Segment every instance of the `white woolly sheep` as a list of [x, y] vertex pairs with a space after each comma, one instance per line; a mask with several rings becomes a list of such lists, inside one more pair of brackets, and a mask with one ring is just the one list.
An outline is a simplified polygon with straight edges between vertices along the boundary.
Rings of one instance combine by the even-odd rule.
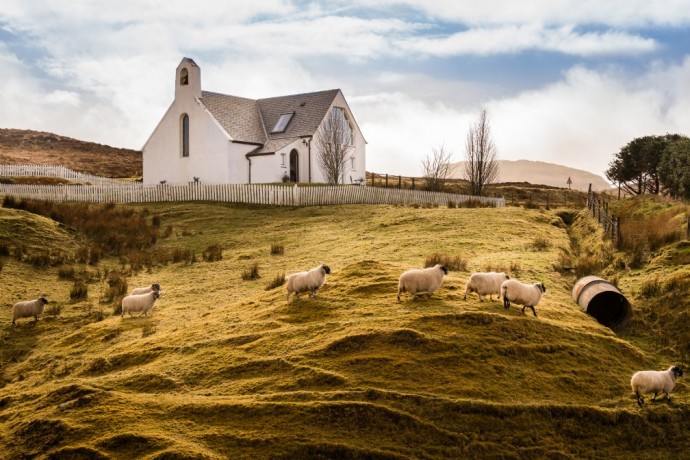
[[651, 393], [655, 394], [651, 401], [656, 400], [657, 394], [663, 392], [668, 400], [671, 400], [669, 393], [674, 390], [677, 378], [683, 376], [683, 371], [681, 367], [677, 366], [672, 366], [664, 371], [639, 371], [634, 374], [631, 379], [631, 387], [637, 398], [638, 405], [642, 406], [644, 403], [644, 395]]
[[130, 295], [134, 295], [145, 294], [151, 292], [156, 291], [160, 292], [161, 288], [160, 289], [160, 284], [156, 283], [149, 285], [151, 286], [137, 288], [133, 289]]
[[502, 283], [501, 288], [501, 295], [504, 300], [504, 306], [507, 310], [510, 306], [510, 301], [523, 306], [522, 313], [527, 307], [531, 308], [535, 317], [537, 316], [536, 312], [534, 308], [539, 302], [542, 296], [546, 291], [546, 286], [542, 283], [525, 284], [516, 280], [510, 279]]
[[397, 300], [400, 301], [400, 294], [403, 292], [409, 292], [412, 296], [414, 300], [416, 293], [426, 293], [429, 297], [439, 288], [443, 280], [444, 275], [448, 274], [447, 268], [442, 265], [438, 264], [433, 267], [422, 269], [411, 269], [401, 274], [399, 280]]
[[25, 301], [14, 304], [12, 311], [13, 319], [11, 324], [15, 324], [16, 319], [34, 316], [36, 322], [43, 313], [46, 305], [49, 301], [45, 297], [41, 296], [39, 298], [31, 301]]
[[482, 295], [488, 295], [490, 300], [492, 300], [492, 295], [495, 294], [500, 298], [501, 292], [501, 287], [502, 283], [511, 278], [503, 272], [476, 272], [472, 273], [466, 285], [465, 295], [463, 300], [467, 300], [467, 294], [469, 293], [476, 292], [479, 296], [480, 303], [483, 301]]
[[300, 293], [309, 292], [309, 297], [315, 296], [320, 288], [325, 284], [326, 276], [331, 274], [331, 270], [326, 264], [322, 264], [307, 271], [294, 273], [289, 275], [287, 279], [286, 290], [287, 288], [287, 299], [289, 302], [290, 294], [295, 293], [295, 297], [299, 300]]
[[146, 317], [148, 312], [154, 308], [155, 302], [160, 297], [160, 293], [157, 291], [153, 291], [145, 294], [130, 295], [123, 298], [121, 303], [122, 309], [122, 318], [128, 312], [131, 317], [133, 312], [142, 312]]

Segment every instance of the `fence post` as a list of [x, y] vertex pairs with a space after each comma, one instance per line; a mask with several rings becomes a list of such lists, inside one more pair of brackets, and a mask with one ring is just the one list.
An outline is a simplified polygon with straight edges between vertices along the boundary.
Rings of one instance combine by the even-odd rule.
[[385, 188], [388, 188], [388, 174], [386, 174], [385, 177]]
[[415, 190], [415, 179], [416, 178], [412, 177], [412, 190]]
[[401, 177], [399, 174], [398, 185], [398, 189], [399, 189], [403, 188], [401, 186]]

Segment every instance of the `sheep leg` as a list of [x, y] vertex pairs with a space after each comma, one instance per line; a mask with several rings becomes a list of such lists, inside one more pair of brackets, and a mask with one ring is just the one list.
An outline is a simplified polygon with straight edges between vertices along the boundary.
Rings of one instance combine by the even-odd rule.
[[537, 316], [534, 306], [530, 306], [530, 307], [532, 310], [535, 317]]
[[38, 320], [38, 315], [34, 315], [35, 322], [39, 321]]
[[665, 392], [666, 398], [668, 401], [672, 401], [671, 400], [670, 396], [668, 392]]
[[482, 295], [478, 293], [480, 302], [484, 302], [483, 301]]
[[510, 307], [510, 302], [505, 296], [504, 298], [504, 308], [507, 309]]
[[636, 392], [637, 400], [638, 405], [641, 406], [644, 404], [644, 400], [642, 396], [641, 396], [639, 392]]
[[654, 398], [653, 396], [652, 401], [656, 401], [656, 399], [658, 394], [656, 391], [654, 394]]

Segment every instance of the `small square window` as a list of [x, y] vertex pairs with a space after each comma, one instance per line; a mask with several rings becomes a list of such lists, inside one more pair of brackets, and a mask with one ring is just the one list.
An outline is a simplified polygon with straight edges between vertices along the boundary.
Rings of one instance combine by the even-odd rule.
[[270, 133], [280, 133], [284, 132], [287, 126], [294, 114], [294, 112], [289, 112], [291, 113], [281, 114], [276, 124]]

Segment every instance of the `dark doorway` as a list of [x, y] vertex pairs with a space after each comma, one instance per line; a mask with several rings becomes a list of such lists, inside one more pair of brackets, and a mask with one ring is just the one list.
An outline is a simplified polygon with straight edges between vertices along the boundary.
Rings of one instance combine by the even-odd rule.
[[293, 149], [290, 153], [290, 161], [289, 165], [290, 173], [290, 182], [299, 182], [299, 158], [297, 150]]

